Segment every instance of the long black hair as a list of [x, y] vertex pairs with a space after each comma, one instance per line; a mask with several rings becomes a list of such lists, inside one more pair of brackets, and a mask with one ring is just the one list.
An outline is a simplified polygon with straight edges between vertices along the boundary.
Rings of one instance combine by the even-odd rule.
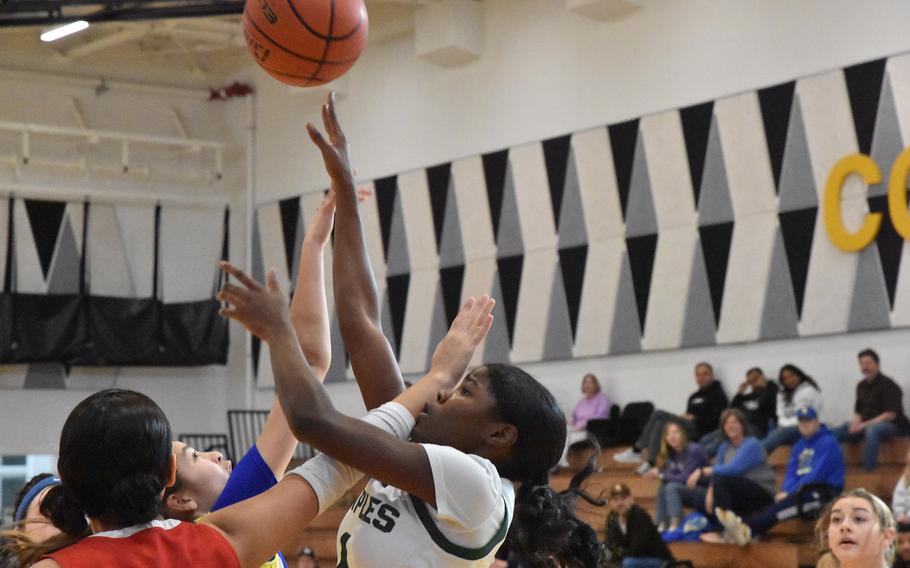
[[[778, 377], [783, 398], [787, 403], [791, 402], [795, 390], [803, 383], [808, 383], [820, 392], [821, 390], [818, 384], [809, 376], [798, 367], [792, 364], [788, 363], [781, 367]], [[788, 388], [783, 381], [783, 375], [784, 371], [788, 371], [796, 375], [799, 379], [799, 383], [793, 388]]]
[[172, 434], [169, 423], [160, 407], [148, 397], [138, 392], [120, 389], [107, 389], [94, 394], [79, 403], [67, 418], [61, 434], [58, 467], [62, 483], [49, 489], [39, 509], [64, 534], [45, 543], [17, 542], [16, 551], [21, 561], [35, 559], [74, 543], [91, 534], [86, 518], [97, 518], [117, 528], [149, 522], [157, 517], [159, 497], [169, 479]]
[[[511, 365], [491, 364], [485, 366], [489, 374], [491, 389], [496, 399], [497, 409], [501, 419], [517, 428], [518, 436], [509, 460], [497, 466], [501, 476], [521, 483], [516, 496], [515, 515], [509, 542], [531, 568], [549, 566], [555, 562], [566, 568], [591, 566], [596, 563], [599, 551], [596, 532], [573, 514], [573, 502], [579, 491], [580, 481], [571, 484], [569, 492], [559, 493], [549, 487], [549, 472], [558, 462], [566, 442], [567, 428], [565, 415], [552, 394], [529, 374]], [[590, 462], [584, 473], [584, 478], [594, 470]]]

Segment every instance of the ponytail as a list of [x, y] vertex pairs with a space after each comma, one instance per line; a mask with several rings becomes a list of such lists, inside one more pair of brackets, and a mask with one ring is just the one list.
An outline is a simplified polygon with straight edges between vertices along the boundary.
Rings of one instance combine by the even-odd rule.
[[34, 542], [24, 530], [25, 520], [19, 521], [13, 529], [3, 532], [2, 536], [9, 540], [4, 548], [15, 556], [21, 566], [28, 566], [38, 561], [42, 557], [74, 544], [91, 534], [84, 512], [63, 483], [50, 488], [44, 497], [40, 506], [40, 511], [61, 533], [41, 542]]
[[509, 536], [509, 546], [516, 551], [525, 563], [532, 568], [548, 568], [556, 565], [566, 568], [584, 568], [597, 565], [600, 554], [600, 547], [595, 529], [574, 515], [574, 504], [577, 496], [593, 505], [602, 507], [606, 502], [583, 491], [580, 484], [596, 470], [596, 460], [601, 452], [597, 451], [583, 470], [574, 476], [566, 490], [558, 492], [549, 487], [547, 477], [525, 480], [521, 485], [516, 496], [515, 517]]

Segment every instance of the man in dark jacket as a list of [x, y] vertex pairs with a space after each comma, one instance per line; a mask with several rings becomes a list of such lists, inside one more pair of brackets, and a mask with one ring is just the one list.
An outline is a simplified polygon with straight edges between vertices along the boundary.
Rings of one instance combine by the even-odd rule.
[[767, 380], [762, 370], [758, 367], [753, 367], [746, 372], [746, 380], [739, 387], [729, 406], [743, 410], [755, 437], [761, 439], [766, 436], [772, 419], [776, 417], [777, 396], [779, 388], [776, 382]]
[[634, 503], [629, 487], [623, 483], [617, 483], [612, 486], [610, 493], [610, 502], [611, 510], [606, 522], [606, 546], [613, 560], [620, 562], [623, 568], [660, 568], [667, 562], [675, 559], [661, 537], [651, 518], [646, 511]]
[[863, 379], [857, 384], [853, 420], [831, 431], [839, 441], [857, 442], [864, 441], [863, 468], [867, 471], [873, 471], [877, 465], [878, 451], [881, 441], [906, 433], [908, 424], [902, 405], [902, 389], [889, 377], [880, 372], [878, 354], [870, 348], [859, 352], [858, 358]]
[[657, 410], [652, 413], [639, 437], [631, 448], [613, 456], [614, 460], [626, 463], [641, 463], [640, 451], [647, 448], [648, 452], [647, 460], [642, 462], [636, 471], [640, 474], [644, 474], [656, 464], [656, 459], [666, 423], [673, 422], [685, 430], [688, 438], [693, 441], [698, 441], [710, 460], [723, 438], [718, 428], [720, 415], [727, 407], [728, 399], [721, 383], [715, 378], [713, 368], [708, 362], [698, 362], [695, 367], [695, 378], [698, 389], [688, 399], [685, 414], [679, 416], [663, 410]]

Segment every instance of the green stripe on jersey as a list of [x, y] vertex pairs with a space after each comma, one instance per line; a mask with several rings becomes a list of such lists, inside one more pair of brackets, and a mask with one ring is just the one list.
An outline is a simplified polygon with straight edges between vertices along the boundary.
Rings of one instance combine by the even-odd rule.
[[486, 557], [506, 536], [510, 522], [508, 510], [504, 496], [502, 497], [504, 505], [504, 519], [499, 529], [489, 542], [478, 548], [471, 548], [460, 546], [448, 540], [435, 523], [427, 506], [423, 501], [413, 495], [409, 495], [418, 517], [436, 545], [446, 552], [463, 559], [473, 561]]

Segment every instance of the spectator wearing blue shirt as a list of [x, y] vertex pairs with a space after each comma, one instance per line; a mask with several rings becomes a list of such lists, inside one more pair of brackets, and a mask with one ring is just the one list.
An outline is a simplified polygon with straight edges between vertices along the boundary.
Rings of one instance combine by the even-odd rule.
[[[757, 511], [774, 502], [775, 483], [773, 471], [767, 461], [765, 453], [759, 441], [749, 434], [749, 426], [744, 413], [738, 409], [728, 408], [721, 416], [720, 424], [725, 440], [718, 448], [714, 466], [701, 468], [694, 471], [687, 481], [687, 485], [695, 490], [684, 492], [684, 504], [698, 508], [709, 514], [714, 514], [715, 507], [727, 511], [732, 511], [741, 516]], [[707, 533], [704, 539], [711, 542], [719, 542], [722, 538], [714, 533]], [[709, 479], [707, 490], [697, 486], [699, 482]], [[703, 504], [696, 501], [704, 494]]]
[[797, 412], [800, 440], [793, 446], [781, 490], [774, 498], [775, 503], [741, 519], [734, 513], [716, 509], [716, 515], [725, 527], [725, 533], [738, 544], [745, 545], [755, 536], [763, 534], [779, 522], [796, 517], [803, 513], [818, 511], [842, 491], [844, 484], [845, 467], [842, 449], [836, 439], [819, 421], [817, 411], [811, 407], [802, 407]]

